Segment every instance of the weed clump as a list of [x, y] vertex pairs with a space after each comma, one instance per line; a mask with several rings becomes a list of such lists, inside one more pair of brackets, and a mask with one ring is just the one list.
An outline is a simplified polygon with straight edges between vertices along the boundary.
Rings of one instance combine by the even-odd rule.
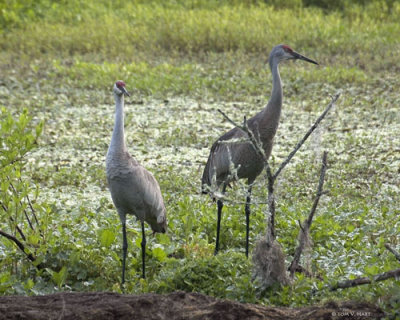
[[262, 237], [257, 243], [253, 255], [253, 261], [254, 265], [253, 270], [253, 279], [259, 282], [261, 288], [264, 290], [276, 285], [289, 285], [289, 278], [287, 277], [285, 263], [285, 257], [280, 244], [276, 240], [272, 240]]

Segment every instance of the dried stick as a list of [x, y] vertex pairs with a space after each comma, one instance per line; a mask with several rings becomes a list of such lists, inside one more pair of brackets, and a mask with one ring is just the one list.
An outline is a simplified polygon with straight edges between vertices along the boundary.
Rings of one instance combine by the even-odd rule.
[[317, 194], [315, 199], [309, 216], [307, 220], [307, 225], [308, 229], [311, 225], [312, 221], [314, 215], [320, 198], [323, 193], [323, 188], [327, 166], [327, 151], [324, 151], [323, 155], [321, 171], [318, 188]]
[[322, 164], [319, 182], [316, 197], [313, 204], [312, 208], [308, 217], [304, 222], [302, 226], [300, 223], [300, 231], [299, 244], [295, 251], [294, 257], [288, 269], [292, 278], [294, 277], [294, 274], [298, 267], [301, 255], [305, 245], [309, 232], [316, 209], [320, 198], [323, 193], [323, 188], [327, 166], [327, 151], [324, 151], [322, 160]]
[[[270, 234], [275, 240], [275, 211], [274, 188], [274, 183], [277, 178], [281, 172], [294, 156], [311, 134], [318, 126], [320, 122], [324, 119], [327, 114], [336, 102], [340, 96], [341, 92], [339, 90], [333, 98], [325, 110], [315, 122], [305, 135], [296, 146], [295, 148], [289, 155], [281, 164], [277, 170], [273, 175], [267, 161], [266, 162], [266, 169], [268, 181], [268, 198], [270, 215], [269, 219], [268, 224], [267, 234]], [[292, 270], [296, 270], [295, 266]], [[315, 206], [316, 209], [318, 202]], [[301, 251], [304, 249], [301, 249], [300, 253], [301, 255]], [[319, 200], [320, 195], [317, 199]]]
[[272, 239], [275, 239], [275, 210], [274, 187], [274, 183], [276, 179], [281, 172], [290, 161], [314, 130], [318, 127], [319, 123], [323, 120], [329, 111], [334, 105], [342, 93], [339, 90], [335, 95], [327, 107], [324, 111], [311, 127], [289, 155], [281, 164], [275, 174], [273, 174], [269, 165], [268, 160], [265, 155], [264, 151], [252, 132], [248, 127], [246, 117], [244, 117], [244, 122], [243, 126], [239, 125], [228, 117], [224, 112], [219, 109], [217, 109], [227, 121], [247, 134], [250, 141], [253, 145], [257, 153], [258, 154], [263, 157], [265, 164], [268, 183], [268, 202], [270, 215], [268, 220], [267, 235], [272, 237]]
[[295, 148], [289, 155], [281, 164], [278, 169], [273, 176], [274, 181], [277, 177], [285, 167], [291, 160], [293, 157], [308, 138], [311, 134], [318, 126], [320, 122], [324, 119], [326, 115], [329, 111], [334, 105], [342, 93], [340, 91], [336, 93], [336, 94], [332, 99], [331, 101], [325, 110], [315, 122], [305, 135], [298, 143]]
[[391, 252], [396, 258], [400, 263], [400, 253], [398, 252], [394, 249], [387, 243], [385, 244], [385, 248]]
[[273, 240], [275, 239], [275, 211], [274, 188], [274, 182], [275, 180], [272, 175], [272, 172], [269, 165], [268, 160], [260, 143], [255, 137], [253, 132], [249, 129], [247, 123], [246, 116], [244, 116], [244, 121], [243, 126], [239, 125], [232, 120], [222, 111], [219, 108], [218, 110], [222, 115], [222, 116], [233, 125], [243, 131], [247, 134], [249, 139], [258, 155], [260, 155], [264, 160], [268, 181], [268, 203], [270, 215], [268, 219], [267, 238]]
[[400, 276], [400, 268], [398, 269], [397, 269], [382, 273], [376, 275], [371, 279], [368, 277], [363, 277], [350, 280], [346, 280], [337, 282], [335, 285], [331, 286], [330, 290], [333, 291], [340, 289], [348, 288], [366, 284], [372, 284], [370, 283], [386, 280], [392, 278], [399, 278]]
[[268, 205], [270, 214], [268, 219], [267, 230], [267, 239], [270, 239], [271, 241], [275, 240], [275, 206], [274, 187], [274, 183], [275, 181], [272, 175], [271, 169], [268, 162], [266, 160], [265, 166], [267, 176], [268, 186]]
[[244, 116], [243, 126], [239, 125], [229, 118], [222, 110], [218, 109], [216, 110], [221, 113], [223, 117], [233, 125], [243, 131], [247, 134], [249, 139], [258, 155], [260, 155], [266, 162], [267, 160], [264, 151], [261, 146], [259, 142], [256, 139], [253, 132], [248, 128], [246, 116]]
[[[0, 231], [0, 235], [1, 235], [14, 242], [18, 247], [21, 251], [25, 253], [27, 257], [31, 262], [35, 262], [36, 260], [36, 258], [30, 253], [28, 253], [23, 243], [21, 242], [15, 237], [1, 230]], [[35, 266], [38, 269], [42, 269], [45, 267], [41, 264], [39, 264]]]

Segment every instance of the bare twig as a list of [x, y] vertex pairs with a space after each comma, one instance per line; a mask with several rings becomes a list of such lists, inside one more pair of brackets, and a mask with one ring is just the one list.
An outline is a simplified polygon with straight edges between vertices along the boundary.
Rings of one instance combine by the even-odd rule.
[[268, 197], [270, 216], [268, 221], [267, 232], [275, 238], [275, 211], [274, 188], [274, 183], [278, 176], [285, 167], [291, 160], [296, 153], [323, 119], [338, 99], [341, 93], [339, 91], [333, 98], [325, 110], [315, 122], [305, 135], [296, 146], [295, 148], [289, 155], [281, 164], [277, 170], [273, 175], [269, 166], [268, 161], [265, 161], [267, 175], [268, 181]]
[[255, 137], [253, 132], [248, 128], [246, 116], [244, 116], [243, 126], [239, 125], [228, 117], [222, 110], [218, 109], [216, 110], [221, 113], [223, 117], [233, 125], [241, 130], [246, 133], [249, 139], [258, 155], [259, 155], [266, 161], [265, 153], [260, 144]]
[[267, 234], [269, 239], [274, 240], [275, 238], [275, 204], [274, 187], [274, 183], [275, 181], [272, 175], [271, 169], [268, 162], [266, 160], [265, 165], [265, 167], [267, 176], [268, 186], [268, 206], [270, 215], [269, 215], [267, 227]]
[[277, 177], [285, 167], [291, 160], [293, 157], [308, 138], [311, 134], [318, 126], [320, 122], [324, 119], [326, 115], [336, 102], [341, 94], [341, 92], [337, 92], [325, 110], [315, 122], [312, 127], [308, 130], [304, 137], [299, 141], [295, 148], [289, 155], [281, 164], [278, 169], [273, 176], [274, 181]]
[[234, 126], [240, 128], [241, 130], [241, 126], [239, 125], [228, 117], [221, 109], [217, 109], [218, 112], [221, 113], [222, 116], [229, 122]]
[[325, 176], [327, 168], [327, 151], [324, 151], [322, 160], [322, 164], [321, 171], [317, 193], [316, 197], [313, 204], [311, 211], [307, 220], [307, 224], [308, 228], [311, 226], [312, 220], [314, 215], [321, 196], [324, 192], [323, 191], [323, 187], [325, 179]]
[[394, 249], [387, 243], [385, 244], [385, 248], [391, 252], [396, 258], [399, 262], [400, 260], [400, 253], [398, 252]]
[[[282, 163], [279, 167], [277, 171], [273, 175], [269, 165], [268, 160], [265, 155], [264, 151], [259, 141], [255, 138], [254, 134], [248, 127], [246, 118], [244, 115], [244, 121], [243, 126], [239, 125], [234, 121], [229, 118], [224, 112], [219, 109], [217, 109], [227, 121], [247, 134], [249, 139], [258, 155], [259, 155], [264, 159], [266, 172], [268, 181], [268, 202], [270, 215], [268, 219], [267, 235], [272, 237], [272, 239], [275, 239], [275, 210], [274, 187], [274, 183], [276, 179], [281, 172], [284, 168], [291, 160], [296, 153], [308, 138], [311, 134], [318, 126], [320, 122], [324, 119], [326, 115], [333, 106], [340, 96], [341, 92], [337, 92], [325, 110], [315, 122], [295, 148], [289, 155]], [[318, 200], [321, 195], [319, 193]]]
[[322, 164], [319, 182], [316, 197], [309, 215], [302, 225], [299, 223], [301, 227], [299, 240], [299, 244], [295, 251], [294, 257], [288, 269], [292, 278], [294, 277], [294, 274], [298, 267], [300, 260], [300, 258], [306, 242], [315, 212], [320, 198], [323, 193], [323, 188], [327, 166], [327, 153], [328, 152], [324, 151], [322, 160]]
[[300, 220], [297, 220], [299, 227], [303, 233], [305, 233], [305, 229], [304, 229], [303, 225], [302, 225]]
[[[24, 245], [24, 244], [15, 237], [1, 230], [0, 231], [0, 235], [1, 235], [14, 242], [18, 247], [21, 251], [25, 253], [27, 257], [31, 262], [35, 262], [36, 261], [36, 257], [34, 257], [30, 252], [29, 254]], [[38, 269], [42, 269], [45, 267], [41, 264], [37, 264], [36, 267]]]
[[243, 128], [245, 132], [246, 132], [248, 136], [250, 141], [258, 154], [259, 155], [264, 159], [265, 163], [268, 163], [268, 160], [265, 154], [261, 144], [259, 140], [255, 138], [254, 134], [248, 127], [246, 116], [244, 116], [243, 124]]
[[333, 291], [340, 289], [348, 288], [366, 284], [370, 284], [374, 282], [383, 281], [392, 278], [400, 278], [400, 268], [398, 269], [397, 269], [382, 273], [376, 275], [371, 279], [368, 277], [364, 277], [348, 280], [340, 281], [338, 282], [334, 285], [330, 287], [330, 290]]

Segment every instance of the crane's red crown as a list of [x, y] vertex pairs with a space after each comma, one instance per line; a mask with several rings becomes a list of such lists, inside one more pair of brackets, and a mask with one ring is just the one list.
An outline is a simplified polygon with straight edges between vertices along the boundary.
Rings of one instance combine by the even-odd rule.
[[287, 45], [282, 45], [282, 47], [285, 51], [289, 52], [293, 52], [293, 50]]
[[122, 81], [117, 81], [116, 83], [117, 87], [125, 87], [125, 83]]

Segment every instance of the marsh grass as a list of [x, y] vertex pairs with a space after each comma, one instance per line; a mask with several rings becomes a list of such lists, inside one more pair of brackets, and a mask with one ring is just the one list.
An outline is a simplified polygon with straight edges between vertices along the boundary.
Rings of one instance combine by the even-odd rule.
[[274, 43], [288, 42], [295, 48], [301, 48], [306, 52], [312, 50], [316, 59], [325, 64], [325, 57], [350, 56], [347, 67], [356, 61], [365, 67], [386, 68], [396, 65], [391, 56], [399, 50], [398, 36], [400, 29], [396, 19], [400, 13], [400, 4], [395, 2], [391, 10], [382, 17], [374, 15], [375, 11], [367, 8], [355, 7], [345, 15], [339, 12], [324, 13], [319, 9], [282, 9], [278, 10], [268, 6], [218, 5], [214, 7], [200, 4], [192, 8], [176, 5], [163, 5], [157, 2], [146, 4], [129, 2], [116, 4], [112, 7], [107, 3], [88, 2], [84, 5], [77, 6], [75, 1], [62, 4], [52, 4], [44, 14], [33, 9], [25, 22], [2, 33], [0, 45], [1, 49], [11, 52], [15, 52], [30, 59], [39, 58], [44, 55], [68, 57], [72, 55], [95, 55], [101, 59], [111, 61], [133, 61], [138, 51], [162, 56], [166, 53], [175, 52], [194, 55], [206, 52], [223, 52], [239, 50], [248, 53], [262, 53], [267, 55]]

